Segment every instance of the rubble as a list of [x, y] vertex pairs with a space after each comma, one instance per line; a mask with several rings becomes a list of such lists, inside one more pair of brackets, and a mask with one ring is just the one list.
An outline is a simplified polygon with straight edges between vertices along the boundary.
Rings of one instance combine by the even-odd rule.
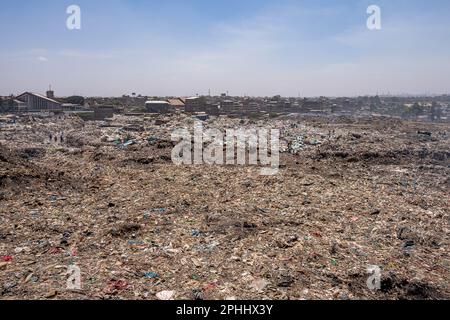
[[[275, 118], [242, 119], [211, 116], [202, 123], [207, 128], [267, 127], [281, 129], [281, 167], [278, 176], [261, 176], [256, 166], [176, 166], [169, 160], [173, 144], [170, 137], [173, 129], [193, 127], [193, 119], [185, 114], [144, 117], [119, 115], [108, 121], [83, 121], [75, 116], [32, 118], [26, 115], [2, 126], [0, 133], [0, 299], [79, 299], [81, 295], [88, 299], [450, 299], [449, 221], [450, 149], [448, 125], [420, 123], [382, 118], [282, 116]], [[81, 270], [82, 286], [79, 292], [66, 289], [67, 267], [77, 265]], [[368, 265], [378, 265], [382, 271], [381, 289], [373, 291], [367, 287]], [[65, 137], [54, 142], [53, 136]]]

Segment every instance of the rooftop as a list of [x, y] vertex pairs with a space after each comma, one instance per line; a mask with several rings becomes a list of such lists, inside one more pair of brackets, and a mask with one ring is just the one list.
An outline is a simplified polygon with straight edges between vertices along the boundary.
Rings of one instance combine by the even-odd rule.
[[28, 92], [24, 92], [24, 93], [18, 96], [17, 98], [18, 98], [26, 94], [32, 95], [46, 100], [54, 103], [60, 104], [61, 103], [53, 99], [51, 99], [49, 98], [44, 95], [43, 95], [36, 93]]
[[165, 101], [147, 101], [146, 104], [169, 104], [169, 102]]

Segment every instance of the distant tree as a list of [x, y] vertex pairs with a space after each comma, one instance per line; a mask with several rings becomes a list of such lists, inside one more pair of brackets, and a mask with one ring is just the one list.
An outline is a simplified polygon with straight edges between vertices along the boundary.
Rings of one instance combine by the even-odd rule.
[[73, 104], [84, 105], [85, 101], [84, 97], [80, 96], [72, 96], [65, 99], [67, 103]]
[[430, 116], [431, 121], [433, 121], [440, 120], [440, 119], [442, 116], [442, 109], [438, 103], [437, 102], [433, 102], [432, 104]]
[[417, 102], [412, 106], [411, 110], [411, 113], [416, 117], [418, 117], [424, 114], [424, 107], [418, 103]]
[[377, 104], [375, 105], [379, 105], [381, 104], [381, 100], [379, 96], [377, 94], [375, 97], [371, 98], [372, 103]]

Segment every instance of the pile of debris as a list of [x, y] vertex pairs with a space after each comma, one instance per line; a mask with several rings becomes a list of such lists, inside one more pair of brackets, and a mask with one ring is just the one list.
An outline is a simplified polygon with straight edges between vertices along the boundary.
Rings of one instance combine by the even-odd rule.
[[[281, 156], [280, 173], [273, 176], [260, 176], [258, 166], [175, 166], [170, 159], [173, 144], [170, 137], [175, 128], [191, 128], [194, 120], [182, 115], [161, 115], [154, 118], [118, 116], [108, 122], [84, 122], [75, 117], [47, 118], [21, 117], [0, 130], [0, 295], [2, 299], [354, 299], [450, 299], [449, 223], [450, 141], [446, 125], [382, 121], [373, 119], [285, 117], [258, 120], [211, 117], [203, 123], [206, 128], [268, 127], [279, 128], [287, 149]], [[379, 290], [367, 286], [370, 266], [378, 266], [381, 273]], [[431, 132], [431, 138], [424, 139], [420, 132]], [[56, 142], [49, 135], [64, 136]]]

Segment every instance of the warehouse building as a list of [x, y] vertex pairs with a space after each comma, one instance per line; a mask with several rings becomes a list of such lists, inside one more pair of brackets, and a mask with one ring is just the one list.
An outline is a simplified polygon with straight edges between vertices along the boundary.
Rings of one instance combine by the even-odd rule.
[[46, 93], [49, 96], [44, 96], [36, 93], [26, 92], [16, 97], [16, 100], [20, 101], [26, 104], [28, 111], [50, 111], [61, 110], [61, 103], [53, 99], [53, 93], [54, 92], [50, 91]]
[[170, 104], [166, 101], [148, 101], [144, 104], [146, 105], [147, 112], [152, 113], [167, 113], [171, 111], [171, 107]]

